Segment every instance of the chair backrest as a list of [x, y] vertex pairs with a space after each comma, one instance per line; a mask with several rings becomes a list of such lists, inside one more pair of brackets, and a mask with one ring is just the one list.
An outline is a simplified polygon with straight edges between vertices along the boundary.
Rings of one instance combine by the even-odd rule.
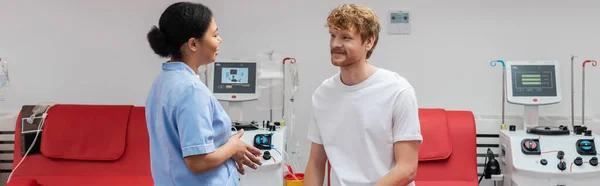
[[[42, 153], [29, 155], [26, 158], [13, 174], [13, 179], [20, 177], [38, 179], [42, 184], [44, 177], [63, 176], [147, 176], [151, 179], [148, 136], [145, 118], [144, 107], [105, 105], [62, 105], [58, 104], [49, 109], [46, 122], [38, 140], [41, 140], [39, 149]], [[16, 122], [13, 169], [21, 161], [21, 137], [20, 133], [21, 119]], [[99, 153], [95, 156], [89, 152], [102, 152], [97, 149], [110, 148], [101, 143], [107, 143], [113, 145], [124, 145], [113, 149], [112, 153]], [[67, 152], [84, 151], [86, 156], [79, 156], [75, 153], [70, 154], [60, 153], [55, 149], [63, 149], [69, 144], [71, 148], [66, 148]], [[56, 134], [63, 132], [64, 139]], [[100, 130], [105, 126], [109, 130]], [[75, 140], [76, 137], [84, 140]], [[83, 116], [81, 112], [87, 112]], [[66, 133], [69, 131], [74, 133]]]
[[477, 183], [477, 168], [476, 145], [476, 129], [474, 116], [472, 112], [468, 111], [449, 111], [441, 109], [420, 109], [421, 128], [424, 140], [420, 148], [419, 157], [419, 165], [417, 173], [416, 181], [455, 181], [462, 182]]

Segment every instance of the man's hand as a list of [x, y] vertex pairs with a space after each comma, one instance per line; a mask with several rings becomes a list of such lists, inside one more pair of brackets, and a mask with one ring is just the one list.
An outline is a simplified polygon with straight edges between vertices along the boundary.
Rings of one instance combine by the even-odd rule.
[[415, 180], [418, 164], [418, 159], [419, 141], [400, 141], [395, 143], [394, 144], [394, 154], [396, 163], [395, 167], [391, 171], [375, 184], [375, 186], [404, 186], [409, 184]]
[[261, 154], [260, 150], [241, 141], [240, 139], [243, 135], [244, 130], [240, 130], [240, 131], [232, 136], [228, 141], [235, 144], [236, 153], [232, 157], [236, 162], [238, 172], [243, 175], [245, 172], [243, 165], [245, 165], [254, 169], [256, 169], [259, 167], [256, 165], [261, 165], [262, 163], [259, 157]]

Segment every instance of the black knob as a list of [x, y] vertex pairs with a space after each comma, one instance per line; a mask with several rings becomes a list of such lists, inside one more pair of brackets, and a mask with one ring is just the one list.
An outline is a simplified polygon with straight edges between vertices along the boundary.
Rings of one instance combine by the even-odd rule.
[[282, 124], [279, 122], [274, 122], [274, 125], [279, 126]]
[[547, 163], [548, 163], [546, 159], [541, 159], [540, 162], [542, 165], [547, 165]]
[[566, 168], [566, 163], [564, 162], [560, 162], [559, 164], [558, 162], [557, 168], [562, 171], [563, 170], [567, 169]]
[[580, 135], [583, 133], [582, 129], [581, 131], [582, 127], [583, 126], [577, 125], [575, 127], [574, 125], [574, 130], [575, 134]]
[[269, 151], [265, 151], [263, 154], [263, 158], [264, 160], [268, 160], [272, 157], [271, 156]]
[[509, 131], [516, 131], [516, 126], [514, 125], [510, 125], [509, 127]]
[[582, 157], [577, 157], [574, 162], [575, 165], [580, 166], [583, 164], [583, 160]]
[[559, 151], [557, 154], [557, 158], [562, 160], [564, 157], [564, 152], [563, 151]]
[[598, 164], [598, 158], [596, 157], [592, 157], [589, 161], [590, 165], [595, 166], [599, 165]]
[[590, 130], [586, 130], [585, 132], [585, 136], [592, 136], [592, 131]]

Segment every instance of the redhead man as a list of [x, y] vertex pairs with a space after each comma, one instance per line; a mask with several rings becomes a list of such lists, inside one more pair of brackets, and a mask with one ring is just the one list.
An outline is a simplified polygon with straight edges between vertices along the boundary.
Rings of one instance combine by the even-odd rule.
[[353, 4], [344, 4], [332, 10], [327, 18], [327, 25], [330, 35], [331, 63], [340, 69], [338, 73], [323, 81], [314, 93], [312, 99], [313, 119], [309, 126], [308, 138], [312, 141], [310, 155], [306, 169], [305, 186], [323, 186], [326, 160], [331, 163], [331, 185], [350, 186], [414, 186], [418, 161], [418, 149], [422, 139], [418, 114], [418, 106], [414, 89], [408, 81], [396, 73], [367, 63], [377, 45], [381, 26], [377, 16], [370, 8]]

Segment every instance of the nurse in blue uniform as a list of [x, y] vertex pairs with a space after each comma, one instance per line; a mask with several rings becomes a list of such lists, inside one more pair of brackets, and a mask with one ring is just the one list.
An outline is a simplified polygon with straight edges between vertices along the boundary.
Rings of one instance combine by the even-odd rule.
[[207, 87], [199, 79], [197, 75], [198, 67], [215, 61], [221, 41], [213, 14], [209, 8], [199, 3], [180, 2], [171, 5], [163, 12], [160, 18], [158, 27], [154, 25], [147, 35], [148, 42], [154, 53], [161, 57], [170, 58], [167, 62], [162, 64], [162, 71], [153, 83], [146, 102], [146, 119], [150, 140], [151, 172], [156, 186], [239, 186], [238, 172], [244, 174], [244, 166], [256, 169], [260, 164], [261, 151], [241, 141], [243, 130], [231, 136], [231, 120]]

